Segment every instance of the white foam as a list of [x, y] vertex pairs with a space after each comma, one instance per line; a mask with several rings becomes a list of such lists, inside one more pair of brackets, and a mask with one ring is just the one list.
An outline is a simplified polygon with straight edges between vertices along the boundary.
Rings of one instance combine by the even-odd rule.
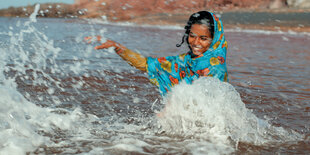
[[235, 90], [233, 86], [226, 82], [222, 82], [215, 78], [200, 78], [191, 85], [184, 83], [175, 86], [165, 99], [166, 107], [160, 114], [159, 120], [162, 130], [171, 135], [200, 138], [210, 142], [216, 148], [220, 148], [224, 147], [234, 149], [230, 142], [230, 139], [237, 143], [240, 141], [259, 145], [271, 142], [291, 140], [296, 140], [301, 136], [296, 133], [287, 131], [280, 127], [273, 127], [265, 120], [257, 118], [250, 110], [246, 108], [240, 97], [239, 93]]
[[[49, 146], [58, 145], [50, 141], [50, 137], [44, 136], [38, 133], [42, 131], [48, 133], [53, 134], [55, 128], [59, 130], [69, 131], [78, 137], [88, 137], [90, 134], [87, 127], [88, 121], [93, 121], [97, 119], [94, 115], [87, 115], [83, 114], [79, 108], [78, 108], [71, 112], [68, 110], [66, 115], [62, 115], [51, 112], [58, 109], [41, 108], [32, 103], [28, 101], [18, 92], [10, 87], [4, 86], [0, 86], [0, 113], [0, 138], [0, 154], [24, 154], [35, 150], [44, 144]], [[75, 136], [72, 136], [73, 142], [75, 137]], [[60, 109], [63, 111], [65, 109]], [[86, 122], [82, 120], [87, 120]]]
[[111, 147], [107, 149], [114, 149], [128, 151], [143, 153], [145, 153], [143, 149], [142, 148], [142, 147], [146, 147], [151, 146], [143, 141], [137, 139], [131, 138], [124, 138], [120, 140], [117, 140], [115, 144]]
[[[26, 152], [31, 151], [46, 141], [47, 139], [39, 135], [35, 132], [35, 128], [32, 124], [28, 123], [30, 119], [29, 120], [28, 110], [32, 109], [34, 112], [36, 111], [35, 106], [31, 104], [27, 104], [27, 101], [17, 92], [11, 89], [10, 87], [0, 86], [0, 92], [1, 96], [0, 105], [0, 112], [1, 110], [0, 117], [1, 122], [0, 125], [0, 133], [1, 137], [0, 142], [1, 149], [0, 150], [0, 154], [23, 154]], [[19, 106], [27, 106], [27, 109], [20, 109]]]

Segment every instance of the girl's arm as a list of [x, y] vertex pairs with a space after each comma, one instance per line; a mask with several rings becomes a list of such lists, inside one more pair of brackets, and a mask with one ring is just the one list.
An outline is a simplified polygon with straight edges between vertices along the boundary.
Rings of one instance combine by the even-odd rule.
[[146, 71], [147, 58], [146, 58], [140, 54], [136, 53], [122, 45], [118, 43], [111, 40], [107, 40], [106, 42], [100, 45], [95, 47], [95, 49], [104, 49], [112, 47], [114, 47], [115, 52], [126, 61], [127, 61], [127, 63], [142, 71]]

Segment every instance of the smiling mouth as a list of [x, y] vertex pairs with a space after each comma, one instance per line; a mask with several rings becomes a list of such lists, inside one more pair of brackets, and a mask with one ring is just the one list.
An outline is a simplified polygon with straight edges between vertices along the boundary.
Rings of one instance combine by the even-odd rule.
[[198, 51], [202, 49], [202, 47], [198, 46], [194, 46], [191, 48], [195, 51]]

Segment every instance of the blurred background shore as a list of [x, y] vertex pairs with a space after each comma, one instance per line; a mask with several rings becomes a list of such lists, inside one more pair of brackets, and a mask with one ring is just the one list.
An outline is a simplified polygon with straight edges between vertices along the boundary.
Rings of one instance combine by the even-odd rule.
[[[42, 3], [37, 17], [63, 18], [97, 18], [105, 21], [114, 22], [127, 22], [140, 24], [163, 25], [173, 25], [184, 26], [189, 16], [194, 12], [201, 10], [208, 10], [217, 13], [222, 19], [226, 28], [255, 29], [278, 31], [310, 32], [310, 0], [259, 0], [255, 1], [251, 0], [190, 0], [133, 0], [129, 1], [125, 0], [75, 0], [73, 4], [55, 3]], [[0, 10], [0, 16], [5, 17], [28, 17], [34, 11], [34, 5], [27, 5], [29, 6], [17, 7], [11, 7]]]

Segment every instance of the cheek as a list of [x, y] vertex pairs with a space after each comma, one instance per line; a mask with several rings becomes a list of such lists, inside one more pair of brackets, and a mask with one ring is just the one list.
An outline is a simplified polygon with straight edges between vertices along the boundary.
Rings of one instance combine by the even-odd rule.
[[208, 47], [212, 44], [211, 43], [210, 41], [206, 41], [202, 43], [202, 46], [205, 48], [210, 48]]
[[190, 38], [187, 39], [189, 44], [191, 44], [192, 43], [194, 39]]

